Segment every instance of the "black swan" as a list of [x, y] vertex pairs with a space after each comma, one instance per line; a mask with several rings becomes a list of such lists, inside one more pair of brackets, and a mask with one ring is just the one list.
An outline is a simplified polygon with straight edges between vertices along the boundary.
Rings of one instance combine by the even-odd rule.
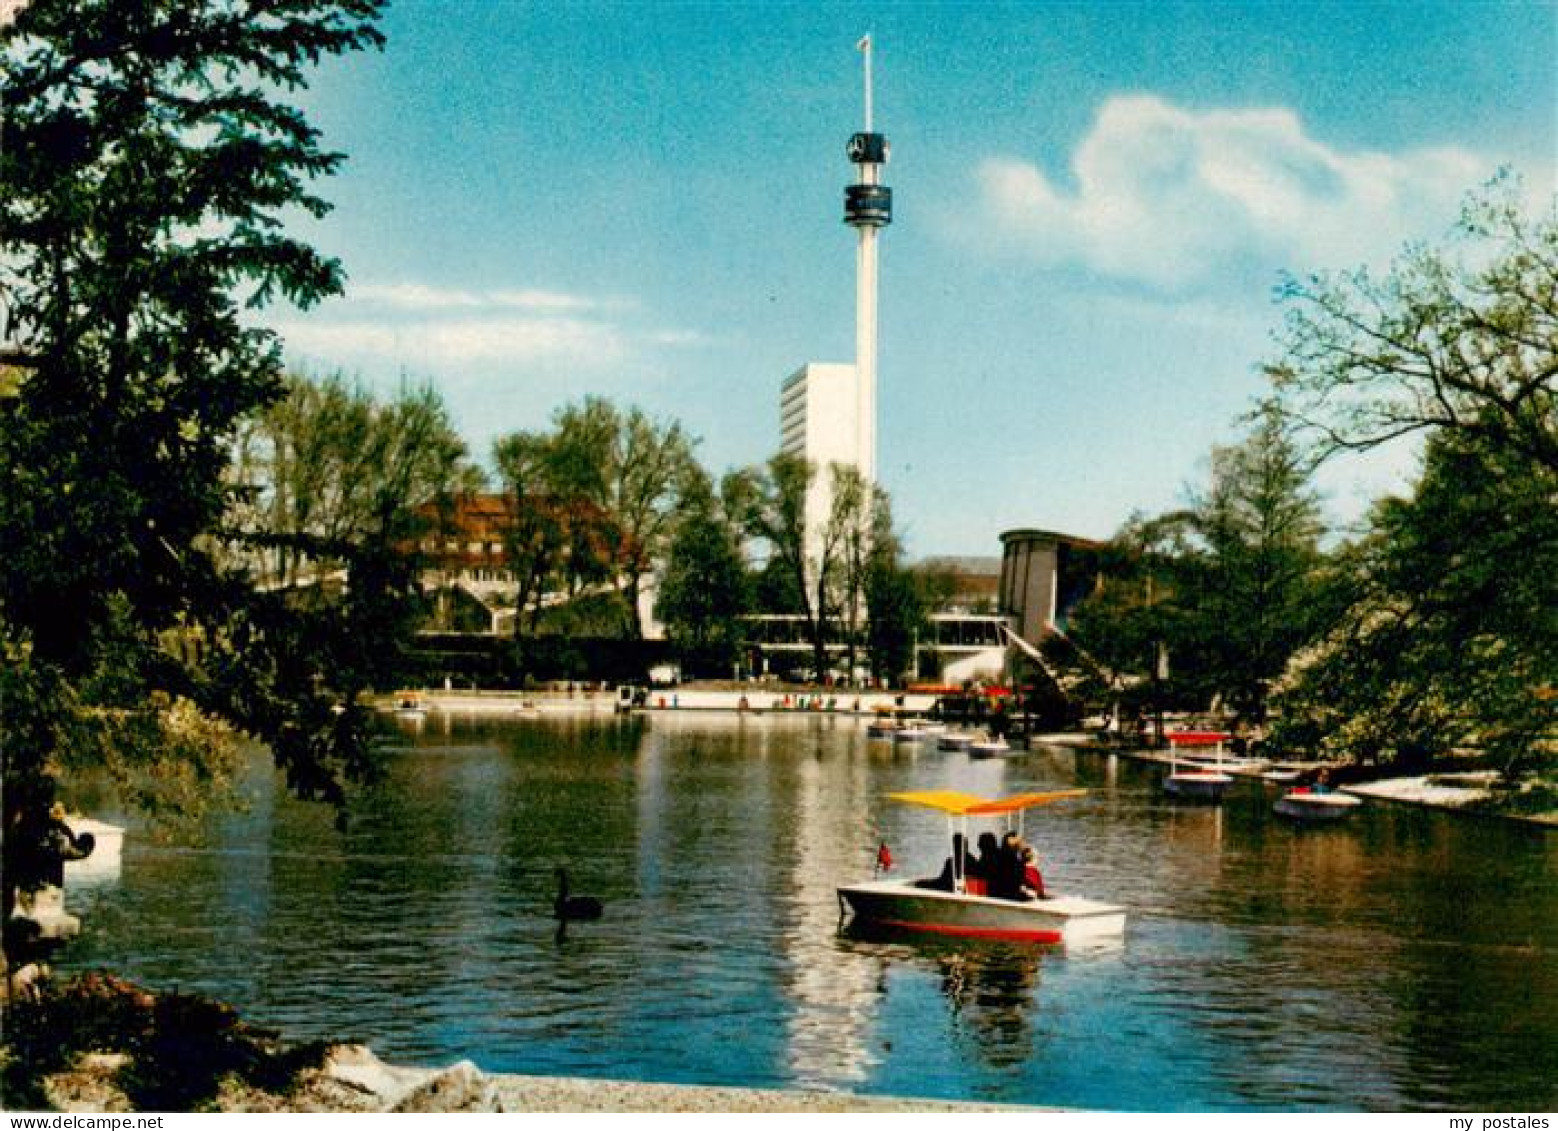
[[558, 868], [557, 875], [559, 890], [554, 905], [554, 913], [556, 918], [562, 921], [579, 921], [600, 919], [603, 913], [603, 906], [600, 900], [589, 896], [570, 896], [568, 875], [566, 869]]

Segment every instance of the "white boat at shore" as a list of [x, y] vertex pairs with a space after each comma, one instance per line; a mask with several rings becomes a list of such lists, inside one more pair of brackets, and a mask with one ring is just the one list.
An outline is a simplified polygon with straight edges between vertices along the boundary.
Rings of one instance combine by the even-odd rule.
[[1262, 781], [1274, 784], [1290, 784], [1299, 781], [1303, 775], [1303, 771], [1290, 767], [1275, 766], [1259, 773]]
[[1358, 798], [1328, 790], [1317, 791], [1306, 787], [1287, 791], [1274, 805], [1275, 812], [1291, 819], [1311, 822], [1339, 820], [1361, 805]]
[[995, 736], [986, 739], [971, 742], [968, 749], [971, 758], [984, 759], [1014, 756], [1018, 751], [1009, 745], [1003, 737]]
[[[1163, 780], [1163, 789], [1171, 795], [1188, 800], [1219, 801], [1235, 779], [1221, 769], [1223, 744], [1232, 736], [1222, 731], [1186, 731], [1170, 732], [1165, 736], [1170, 746], [1170, 770]], [[1213, 749], [1215, 761], [1210, 765], [1199, 763], [1180, 767], [1179, 756], [1182, 749]]]
[[[1044, 943], [1077, 942], [1122, 936], [1125, 924], [1126, 908], [1073, 895], [1057, 894], [1044, 899], [1022, 900], [995, 898], [983, 893], [983, 881], [963, 874], [960, 860], [953, 867], [950, 890], [935, 886], [936, 880], [907, 881], [878, 879], [838, 887], [840, 906], [857, 924], [953, 937]], [[890, 795], [896, 800], [943, 812], [956, 832], [952, 842], [957, 851], [965, 844], [969, 817], [1001, 817], [1009, 824], [1030, 808], [1086, 794], [1086, 790], [1061, 790], [993, 800], [953, 791], [923, 791]]]
[[425, 719], [428, 713], [426, 708], [418, 696], [407, 694], [403, 694], [397, 697], [393, 710], [395, 718], [411, 721], [420, 721]]
[[916, 726], [901, 726], [894, 731], [891, 736], [894, 742], [904, 744], [915, 743], [925, 739], [929, 736], [925, 730]]

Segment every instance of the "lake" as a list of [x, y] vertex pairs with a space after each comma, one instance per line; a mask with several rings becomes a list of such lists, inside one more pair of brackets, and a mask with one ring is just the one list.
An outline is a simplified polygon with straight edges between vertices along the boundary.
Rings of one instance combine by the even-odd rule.
[[[1100, 753], [1046, 747], [1000, 762], [867, 739], [863, 720], [817, 716], [566, 716], [498, 721], [441, 717], [393, 728], [386, 778], [354, 802], [348, 831], [336, 832], [329, 809], [288, 798], [258, 756], [243, 782], [246, 811], [214, 818], [200, 847], [157, 844], [132, 828], [119, 881], [69, 895], [85, 931], [57, 965], [65, 971], [107, 967], [152, 987], [211, 993], [289, 1037], [364, 1040], [386, 1061], [435, 1065], [469, 1057], [484, 1070], [1138, 1110], [1554, 1110], [1558, 1100], [1558, 836], [1528, 826], [1369, 802], [1336, 827], [1299, 827], [1271, 813], [1272, 789], [1242, 781], [1220, 807], [1177, 804], [1159, 792], [1160, 768]], [[885, 799], [895, 789], [951, 788], [989, 794], [1080, 786], [1090, 794], [1027, 816], [1050, 888], [1126, 904], [1130, 914], [1122, 946], [1090, 949], [856, 938], [841, 929], [836, 884], [869, 876], [879, 842], [889, 843], [900, 871], [933, 874], [947, 853], [944, 819]], [[557, 866], [568, 866], [575, 890], [604, 900], [605, 918], [557, 933], [551, 915]]]

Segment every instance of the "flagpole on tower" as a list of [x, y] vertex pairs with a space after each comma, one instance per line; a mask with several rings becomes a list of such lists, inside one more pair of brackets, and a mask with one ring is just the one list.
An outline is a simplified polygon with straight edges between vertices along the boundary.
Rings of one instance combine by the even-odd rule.
[[864, 54], [864, 132], [869, 133], [873, 132], [872, 38], [868, 32], [855, 46]]

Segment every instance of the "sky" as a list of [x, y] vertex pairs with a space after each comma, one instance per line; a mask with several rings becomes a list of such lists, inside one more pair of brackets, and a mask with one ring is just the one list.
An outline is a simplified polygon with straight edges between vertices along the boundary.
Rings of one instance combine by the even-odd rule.
[[[998, 555], [1001, 531], [1029, 526], [1107, 538], [1131, 515], [1175, 508], [1207, 477], [1211, 448], [1240, 438], [1240, 418], [1267, 390], [1260, 364], [1275, 358], [1281, 274], [1386, 266], [1407, 242], [1442, 238], [1467, 193], [1510, 166], [1537, 200], [1550, 201], [1558, 162], [1558, 4], [1544, 3], [1125, 3], [523, 3], [518, 0], [396, 0], [385, 17], [386, 49], [326, 63], [300, 101], [347, 165], [319, 187], [335, 211], [295, 228], [346, 268], [348, 293], [308, 312], [272, 311], [293, 364], [313, 372], [343, 371], [387, 396], [406, 382], [435, 384], [479, 461], [509, 431], [545, 429], [559, 408], [595, 393], [688, 428], [711, 472], [761, 463], [778, 449], [780, 382], [806, 362], [853, 360], [855, 232], [842, 223], [843, 188], [854, 176], [843, 147], [863, 119], [861, 36], [872, 35], [875, 127], [890, 139], [894, 221], [880, 239], [879, 470], [911, 555]], [[1411, 468], [1409, 455], [1330, 464], [1319, 481], [1333, 519], [1351, 522]]]

